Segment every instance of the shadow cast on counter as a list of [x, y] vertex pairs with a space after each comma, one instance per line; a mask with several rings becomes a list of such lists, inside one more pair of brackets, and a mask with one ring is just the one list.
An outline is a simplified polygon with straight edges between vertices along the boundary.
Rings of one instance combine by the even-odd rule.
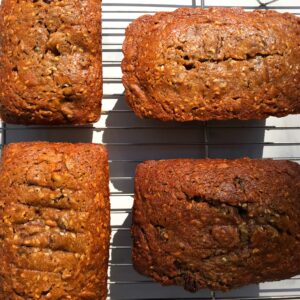
[[77, 143], [91, 143], [93, 139], [93, 125], [81, 126], [26, 126], [10, 125], [6, 124], [6, 136], [5, 140], [6, 144], [11, 143], [21, 142], [28, 141], [43, 141], [54, 142]]
[[115, 95], [116, 101], [112, 110], [107, 114], [106, 121], [106, 128], [103, 133], [103, 141], [106, 145], [108, 149], [110, 158], [111, 180], [114, 187], [121, 192], [126, 193], [132, 193], [132, 178], [135, 172], [135, 168], [137, 164], [143, 161], [150, 160], [183, 158], [205, 158], [204, 137], [204, 122], [187, 122], [183, 123], [173, 122], [163, 122], [158, 120], [138, 118], [131, 109], [127, 106], [124, 95]]
[[208, 122], [207, 137], [209, 146], [208, 147], [208, 154], [209, 158], [223, 158], [232, 159], [245, 157], [254, 158], [262, 158], [265, 144], [264, 142], [265, 138], [265, 130], [266, 120], [253, 120], [247, 121], [232, 120], [228, 121], [212, 121]]

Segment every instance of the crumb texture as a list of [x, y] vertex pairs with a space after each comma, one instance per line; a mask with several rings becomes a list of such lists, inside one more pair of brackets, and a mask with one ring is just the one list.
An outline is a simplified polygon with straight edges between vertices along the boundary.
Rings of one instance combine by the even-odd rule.
[[22, 143], [9, 145], [4, 148], [0, 173], [0, 299], [13, 300], [44, 299], [105, 300], [107, 293], [107, 275], [110, 228], [108, 178], [108, 163], [106, 150], [103, 146], [94, 144], [38, 143]]
[[179, 285], [192, 292], [205, 288], [225, 291], [245, 285], [260, 282], [285, 279], [300, 274], [300, 168], [298, 164], [287, 161], [257, 160], [244, 159], [232, 160], [188, 160], [149, 161], [138, 165], [136, 173], [132, 232], [133, 240], [133, 249], [132, 256], [135, 269], [142, 274], [149, 276], [164, 285]]
[[123, 79], [127, 101], [134, 111], [139, 117], [154, 118], [166, 121], [172, 120], [183, 121], [219, 119], [263, 119], [269, 116], [281, 117], [290, 114], [300, 113], [300, 19], [290, 14], [259, 10], [252, 12], [246, 12], [241, 9], [217, 8], [204, 9], [198, 8], [185, 8], [170, 12], [161, 12], [152, 16], [146, 15], [139, 18], [128, 26], [123, 47], [124, 59], [122, 63]]
[[18, 124], [85, 124], [97, 121], [100, 116], [102, 92], [101, 31], [101, 0], [3, 0], [0, 10], [0, 81], [1, 89], [0, 93], [1, 117], [5, 122]]

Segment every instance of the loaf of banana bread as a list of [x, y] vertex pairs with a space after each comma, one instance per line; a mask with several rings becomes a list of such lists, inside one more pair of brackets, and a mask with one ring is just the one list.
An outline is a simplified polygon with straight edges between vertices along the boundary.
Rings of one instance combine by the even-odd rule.
[[126, 30], [126, 38], [123, 46], [124, 58], [122, 65], [124, 86], [128, 103], [139, 117], [155, 118], [166, 121], [170, 120], [183, 121], [220, 119], [263, 119], [269, 116], [281, 117], [290, 114], [300, 113], [300, 19], [291, 14], [259, 10], [247, 13], [241, 9], [223, 8], [202, 9], [198, 8], [183, 8], [172, 12], [161, 12], [153, 16], [145, 15], [134, 21]]
[[142, 274], [147, 275], [164, 285], [179, 285], [190, 291], [206, 288], [223, 291], [252, 283], [285, 279], [300, 273], [300, 166], [294, 162], [283, 161], [239, 159], [235, 160], [224, 160], [218, 159], [196, 160], [178, 159], [180, 160], [150, 161], [140, 164], [137, 168], [135, 182], [135, 195], [132, 230], [133, 242], [133, 263], [136, 270]]
[[9, 123], [24, 124], [84, 124], [97, 121], [100, 116], [102, 91], [101, 32], [101, 0], [39, 0], [29, 1], [3, 0], [0, 10], [0, 83], [1, 89], [0, 94], [1, 116], [3, 120]]
[[90, 144], [72, 144], [37, 142], [12, 144], [4, 147], [0, 173], [0, 299], [70, 299], [75, 300], [90, 299], [105, 300], [107, 292], [107, 275], [110, 228], [108, 178], [108, 160], [106, 150], [102, 145]]

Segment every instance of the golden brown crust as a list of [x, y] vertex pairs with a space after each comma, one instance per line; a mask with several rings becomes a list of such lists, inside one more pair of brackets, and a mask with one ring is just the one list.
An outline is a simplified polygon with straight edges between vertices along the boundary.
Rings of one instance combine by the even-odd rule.
[[165, 285], [178, 284], [191, 292], [203, 288], [209, 288], [215, 290], [226, 290], [248, 284], [288, 278], [300, 273], [300, 166], [295, 163], [284, 161], [240, 159], [236, 160], [192, 160], [178, 159], [180, 160], [150, 161], [140, 164], [137, 168], [135, 182], [135, 195], [132, 232], [133, 238], [133, 264], [137, 271], [152, 278]]
[[43, 0], [27, 1], [3, 0], [0, 12], [0, 83], [1, 87], [0, 98], [2, 119], [8, 123], [25, 124], [83, 124], [95, 122], [99, 119], [101, 110], [102, 84], [101, 23], [101, 0]]
[[107, 273], [110, 230], [108, 175], [108, 161], [106, 149], [102, 145], [90, 144], [74, 144], [35, 142], [27, 143], [10, 144], [4, 148], [0, 173], [0, 280], [0, 299], [14, 300], [19, 299], [72, 299], [76, 300], [87, 299], [105, 300], [107, 292]]
[[134, 21], [126, 30], [126, 38], [123, 46], [124, 58], [122, 64], [124, 85], [128, 103], [139, 117], [155, 118], [166, 121], [171, 120], [182, 121], [220, 119], [261, 119], [271, 116], [283, 116], [300, 112], [300, 19], [288, 13], [283, 14], [273, 11], [262, 11], [246, 12], [241, 9], [213, 8], [206, 10], [199, 8], [183, 8], [175, 11], [158, 13], [153, 16], [143, 16]]

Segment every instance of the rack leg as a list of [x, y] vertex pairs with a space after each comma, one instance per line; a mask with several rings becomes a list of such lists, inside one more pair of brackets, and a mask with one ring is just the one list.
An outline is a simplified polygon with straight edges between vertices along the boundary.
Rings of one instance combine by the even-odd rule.
[[211, 291], [211, 300], [216, 300], [215, 291]]

